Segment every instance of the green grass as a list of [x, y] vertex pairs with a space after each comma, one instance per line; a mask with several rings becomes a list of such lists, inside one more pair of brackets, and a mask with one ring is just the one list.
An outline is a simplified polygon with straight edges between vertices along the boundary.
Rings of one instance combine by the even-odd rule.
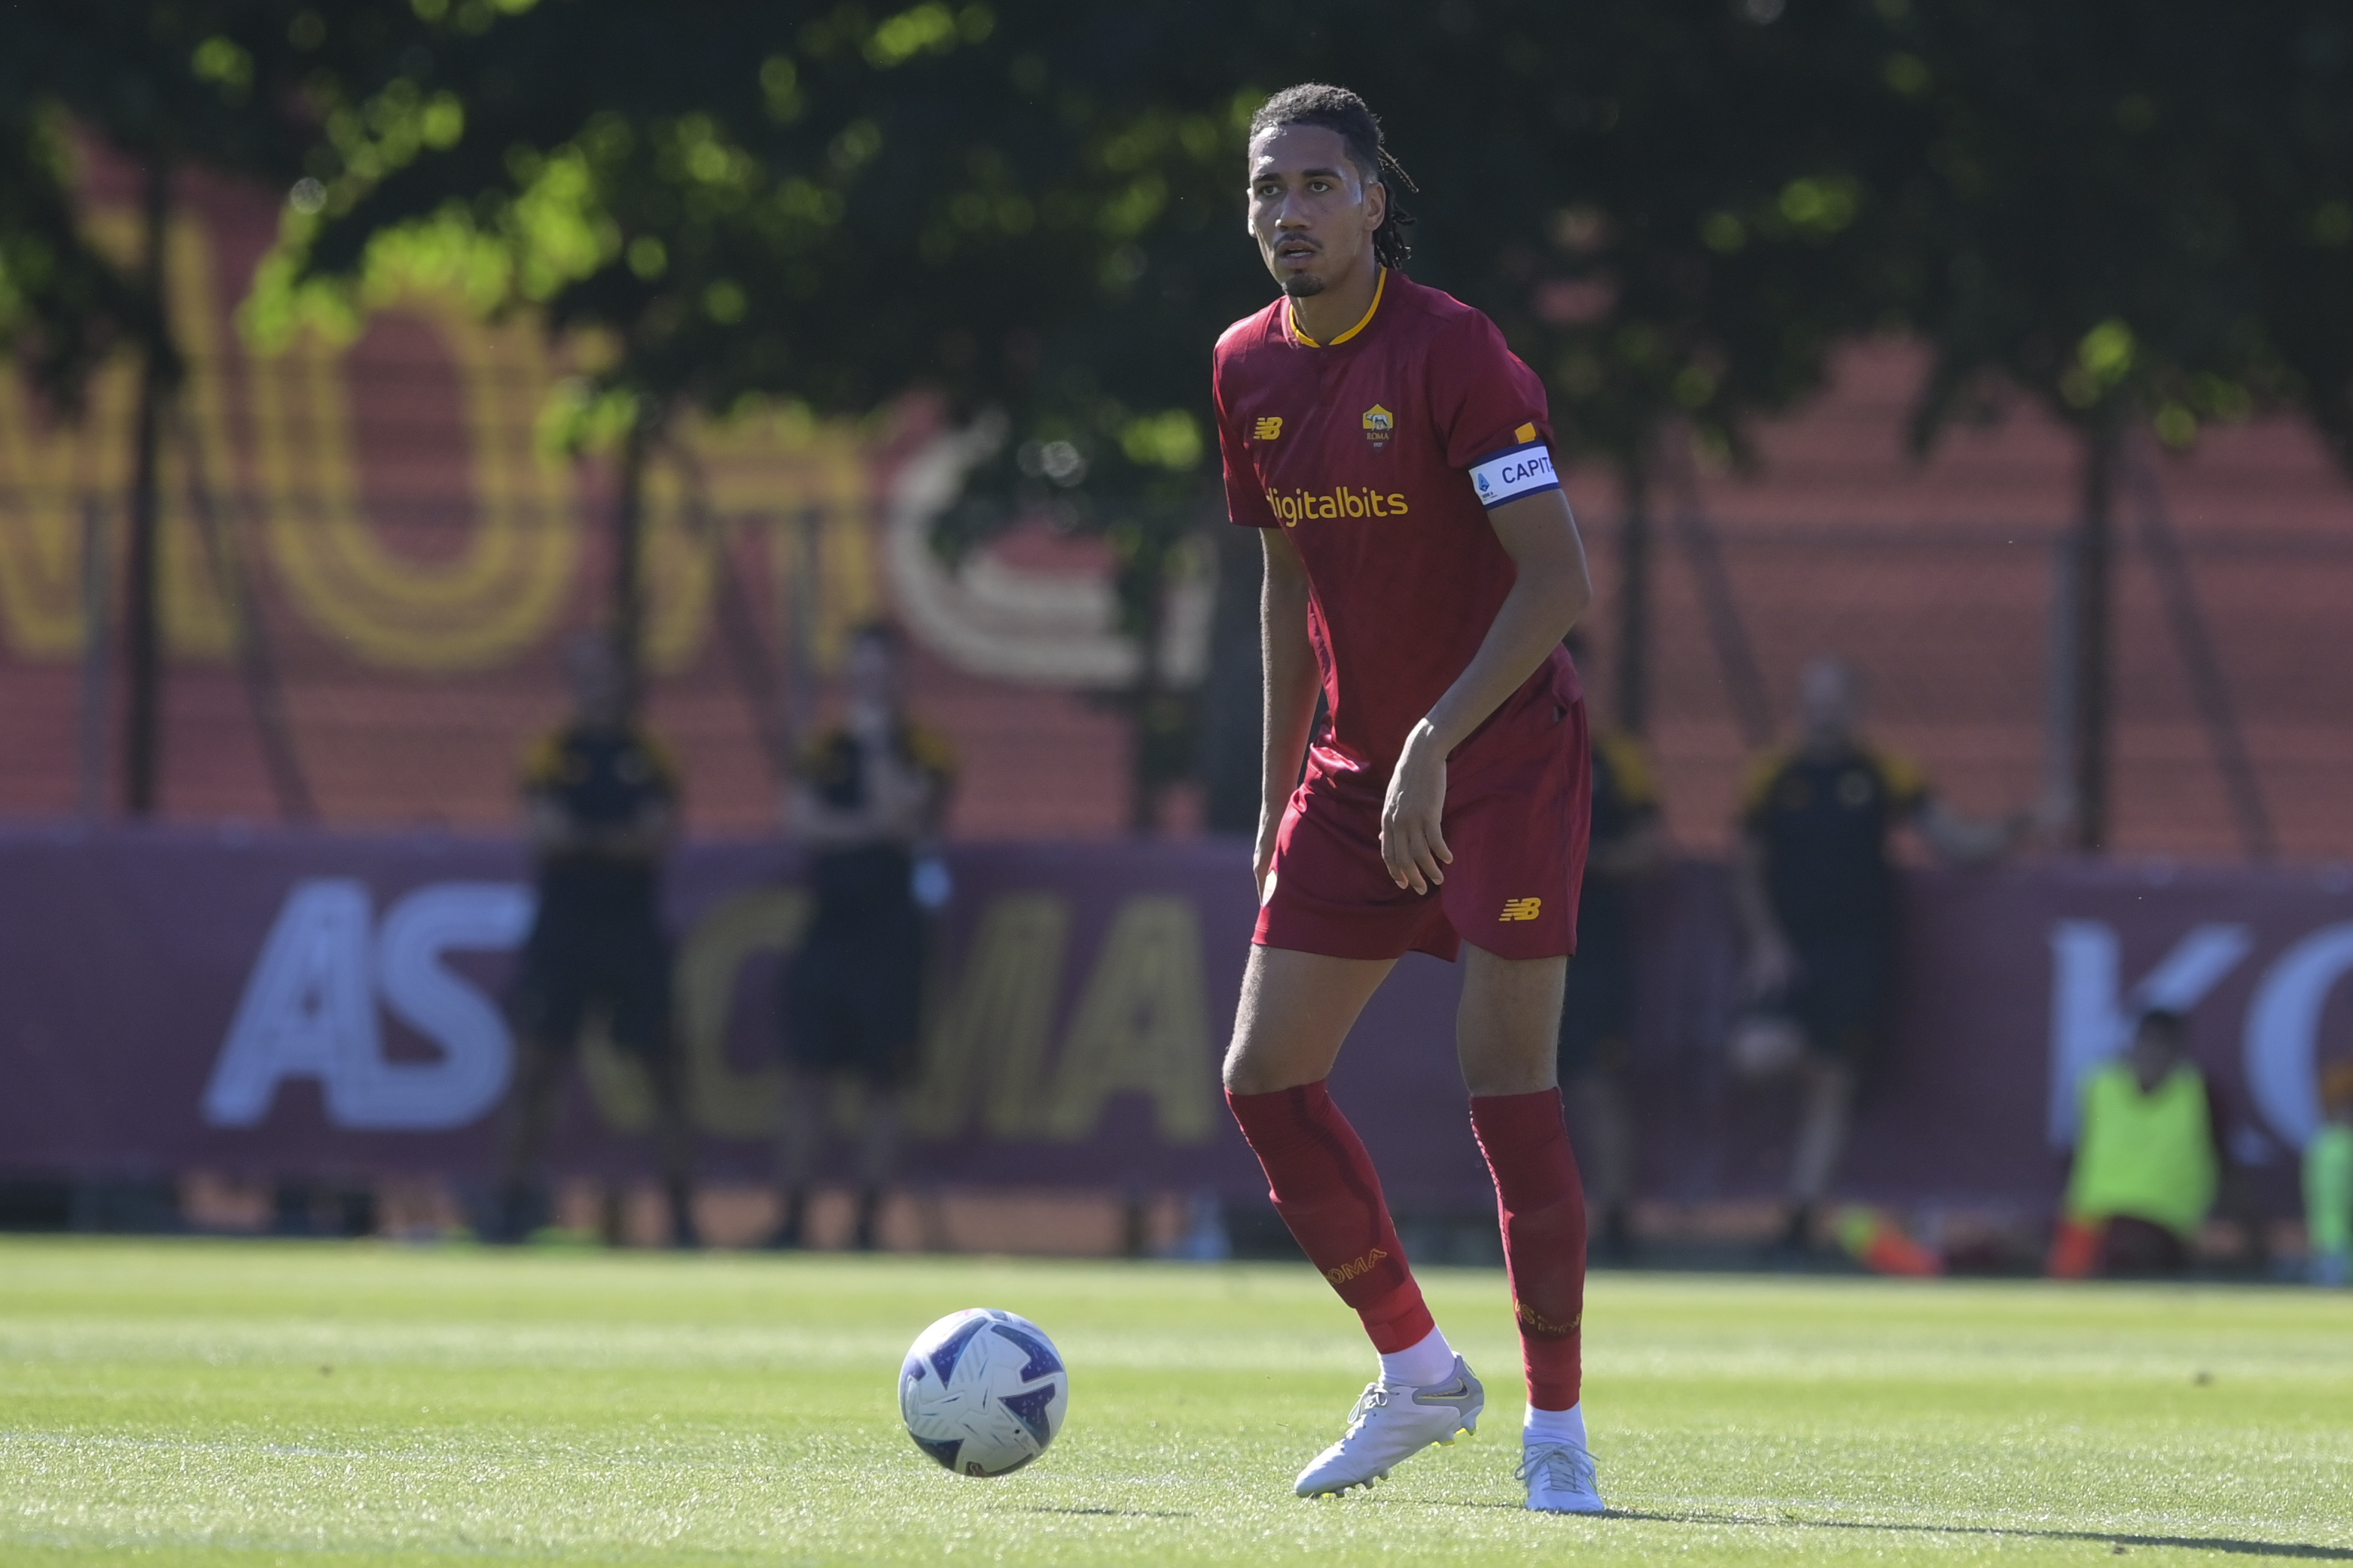
[[[1486, 1376], [1495, 1401], [1482, 1436], [1415, 1460], [1373, 1493], [1305, 1503], [1287, 1492], [1297, 1466], [1332, 1436], [1369, 1368], [1352, 1321], [1305, 1268], [406, 1249], [365, 1244], [0, 1242], [0, 1563], [403, 1563], [537, 1558], [635, 1563], [1465, 1563], [1993, 1558], [2086, 1563], [2116, 1553], [2187, 1563], [2249, 1553], [2353, 1562], [2353, 1299], [2298, 1291], [1619, 1276], [1596, 1279], [1588, 1302], [1588, 1408], [1612, 1518], [1532, 1517], [1516, 1507], [1517, 1373], [1500, 1274], [1431, 1270], [1425, 1282], [1441, 1321]], [[1075, 1371], [1071, 1420], [1054, 1449], [1024, 1473], [990, 1482], [950, 1477], [913, 1448], [895, 1420], [894, 1372], [908, 1340], [936, 1315], [972, 1303], [1021, 1310], [1054, 1333]]]

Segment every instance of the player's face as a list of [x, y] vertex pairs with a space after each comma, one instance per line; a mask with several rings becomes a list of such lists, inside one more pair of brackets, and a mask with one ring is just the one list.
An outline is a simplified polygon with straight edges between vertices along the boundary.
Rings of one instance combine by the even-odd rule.
[[1385, 184], [1366, 183], [1349, 160], [1345, 142], [1338, 132], [1322, 126], [1286, 126], [1262, 132], [1250, 146], [1249, 225], [1267, 266], [1285, 293], [1297, 298], [1315, 295], [1352, 272], [1373, 263], [1373, 236], [1385, 215], [1388, 194]]
[[1852, 668], [1835, 659], [1818, 659], [1807, 667], [1801, 678], [1799, 706], [1800, 721], [1810, 735], [1826, 740], [1841, 739], [1850, 734], [1861, 721], [1862, 696], [1859, 679]]
[[894, 648], [880, 637], [861, 637], [852, 643], [844, 660], [845, 691], [852, 704], [885, 710], [896, 709], [899, 697], [898, 661]]
[[571, 648], [566, 669], [578, 718], [593, 726], [617, 724], [627, 717], [628, 709], [627, 676], [614, 650], [600, 639], [584, 639]]

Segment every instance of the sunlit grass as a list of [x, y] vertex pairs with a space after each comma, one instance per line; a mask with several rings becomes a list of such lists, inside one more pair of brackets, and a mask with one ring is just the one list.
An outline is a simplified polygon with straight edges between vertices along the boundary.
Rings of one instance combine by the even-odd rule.
[[[2127, 1552], [2185, 1560], [2248, 1552], [2353, 1560], [2353, 1300], [2298, 1291], [1616, 1277], [1596, 1279], [1588, 1309], [1588, 1410], [1613, 1518], [1533, 1518], [1516, 1507], [1517, 1363], [1499, 1273], [1431, 1271], [1426, 1283], [1443, 1323], [1487, 1379], [1494, 1402], [1481, 1436], [1412, 1462], [1373, 1493], [1309, 1504], [1288, 1495], [1296, 1468], [1333, 1435], [1369, 1367], [1353, 1321], [1303, 1267], [405, 1250], [369, 1244], [0, 1242], [0, 1563], [414, 1563], [511, 1557], [641, 1563], [1405, 1563], [1976, 1557], [2081, 1563]], [[1070, 1425], [1040, 1463], [996, 1482], [952, 1478], [918, 1453], [897, 1427], [893, 1374], [907, 1342], [931, 1319], [973, 1303], [1018, 1310], [1055, 1334], [1074, 1370]]]

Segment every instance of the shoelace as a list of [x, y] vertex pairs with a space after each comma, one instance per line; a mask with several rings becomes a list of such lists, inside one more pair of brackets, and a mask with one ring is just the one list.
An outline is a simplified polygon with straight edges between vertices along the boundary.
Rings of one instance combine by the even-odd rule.
[[1565, 1444], [1548, 1444], [1528, 1449], [1514, 1476], [1525, 1482], [1537, 1478], [1541, 1471], [1543, 1484], [1579, 1490], [1593, 1490], [1596, 1466], [1590, 1456]]
[[1347, 1428], [1348, 1433], [1352, 1435], [1361, 1426], [1373, 1410], [1386, 1406], [1389, 1402], [1389, 1391], [1378, 1382], [1368, 1384], [1352, 1409]]

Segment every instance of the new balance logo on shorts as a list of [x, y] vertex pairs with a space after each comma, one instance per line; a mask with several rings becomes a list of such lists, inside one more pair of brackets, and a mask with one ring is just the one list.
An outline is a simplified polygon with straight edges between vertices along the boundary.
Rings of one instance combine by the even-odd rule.
[[1499, 917], [1502, 921], [1532, 921], [1540, 918], [1542, 900], [1536, 896], [1507, 900]]

